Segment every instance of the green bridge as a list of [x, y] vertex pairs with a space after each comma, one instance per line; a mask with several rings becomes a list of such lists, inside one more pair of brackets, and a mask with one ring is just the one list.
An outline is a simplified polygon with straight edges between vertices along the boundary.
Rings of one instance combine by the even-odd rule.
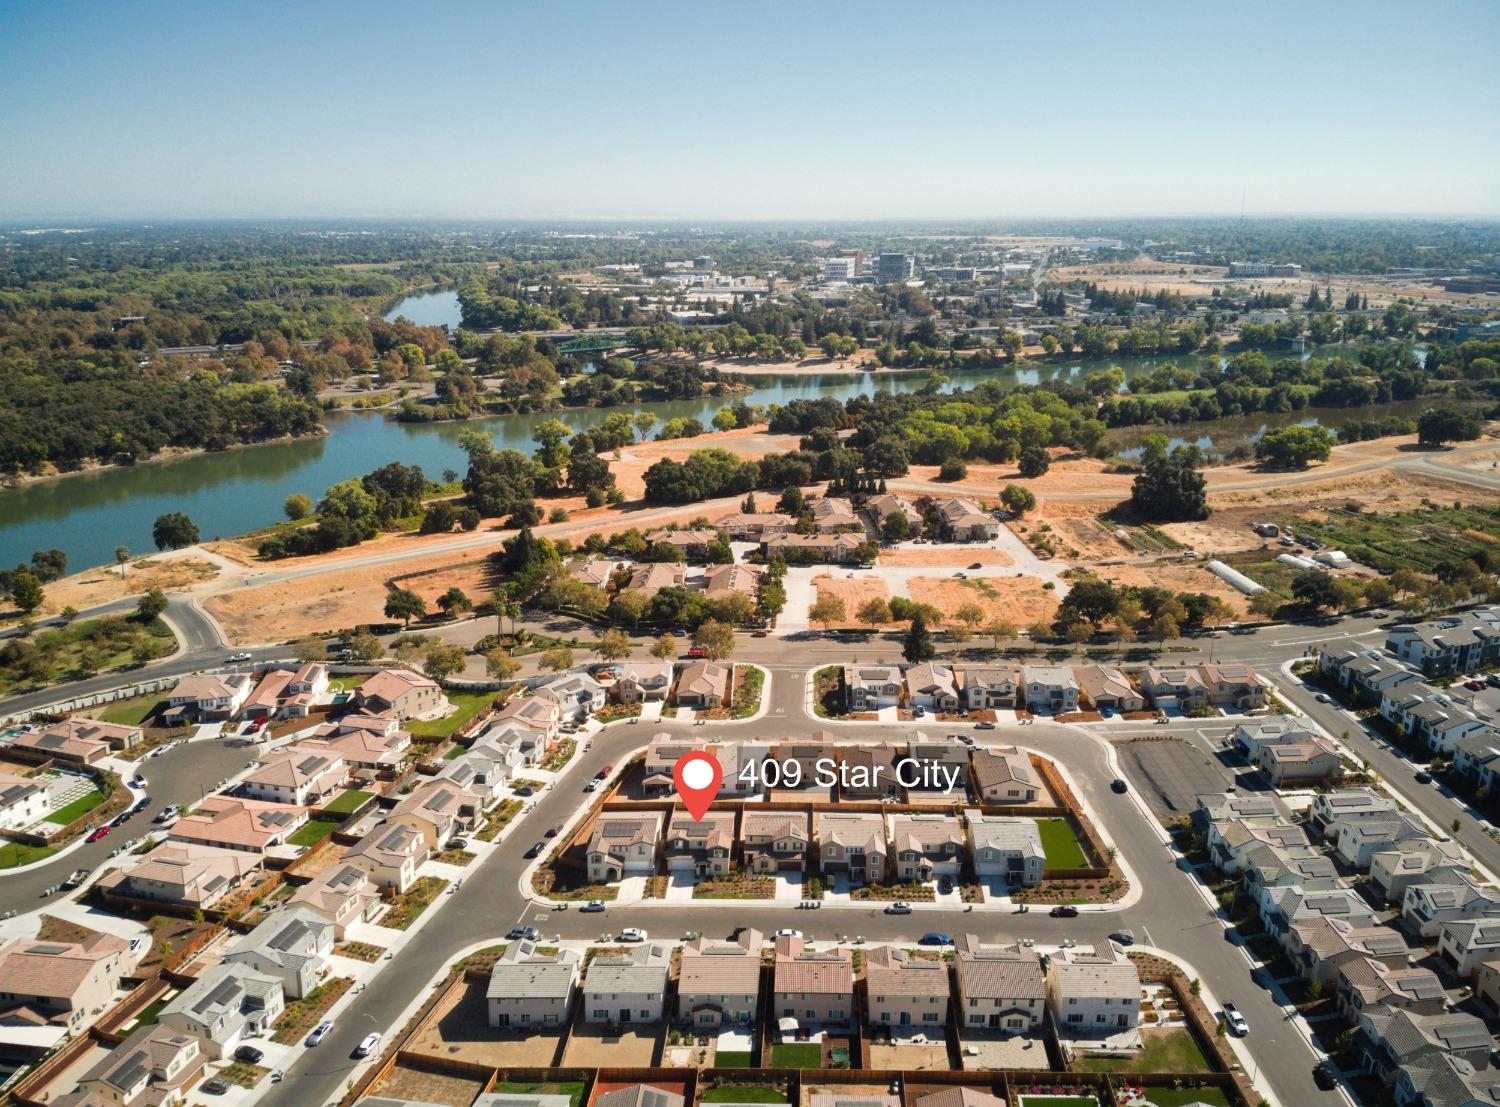
[[566, 355], [600, 352], [625, 347], [630, 344], [623, 335], [590, 335], [590, 336], [575, 338], [559, 345], [559, 353]]

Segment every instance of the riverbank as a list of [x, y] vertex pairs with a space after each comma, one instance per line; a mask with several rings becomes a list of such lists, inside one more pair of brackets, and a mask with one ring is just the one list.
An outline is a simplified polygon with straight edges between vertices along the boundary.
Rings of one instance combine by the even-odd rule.
[[324, 426], [317, 431], [301, 435], [288, 435], [248, 442], [235, 443], [215, 449], [203, 447], [166, 447], [147, 458], [115, 461], [91, 459], [71, 468], [61, 470], [47, 462], [50, 471], [37, 474], [12, 474], [0, 479], [0, 492], [13, 490], [111, 470], [130, 469], [253, 448], [271, 446], [328, 437], [328, 427]]

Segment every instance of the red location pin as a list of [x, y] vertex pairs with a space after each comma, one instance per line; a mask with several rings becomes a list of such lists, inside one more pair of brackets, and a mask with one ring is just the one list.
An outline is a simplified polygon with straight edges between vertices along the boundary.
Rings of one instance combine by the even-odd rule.
[[722, 780], [722, 765], [709, 753], [698, 751], [684, 755], [677, 760], [673, 769], [673, 778], [678, 795], [695, 820], [701, 820], [716, 796]]

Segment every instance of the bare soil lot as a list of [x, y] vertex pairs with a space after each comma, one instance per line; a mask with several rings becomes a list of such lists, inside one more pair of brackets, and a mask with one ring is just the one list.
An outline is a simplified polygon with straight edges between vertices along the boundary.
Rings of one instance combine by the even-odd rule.
[[857, 615], [861, 605], [875, 598], [886, 600], [890, 599], [890, 591], [885, 579], [866, 577], [851, 579], [842, 577], [822, 576], [813, 579], [819, 598], [830, 595], [844, 599], [846, 617], [843, 622], [834, 625], [851, 627], [868, 625], [860, 622]]
[[1200, 592], [1219, 597], [1232, 608], [1237, 616], [1246, 614], [1249, 609], [1249, 598], [1208, 571], [1201, 560], [1187, 560], [1168, 557], [1146, 564], [1106, 564], [1093, 567], [1095, 573], [1119, 586], [1157, 586], [1177, 591]]
[[80, 610], [152, 589], [175, 593], [216, 578], [221, 568], [209, 559], [183, 552], [143, 558], [127, 563], [123, 579], [117, 568], [96, 568], [64, 578], [47, 586], [42, 610], [43, 614], [54, 614], [69, 606]]
[[985, 612], [981, 625], [1001, 619], [1022, 629], [1040, 620], [1051, 621], [1060, 603], [1055, 590], [1044, 589], [1041, 579], [1028, 576], [960, 580], [922, 577], [913, 578], [908, 585], [913, 601], [931, 604], [943, 613], [945, 621], [952, 619], [958, 609], [969, 603], [978, 604]]
[[963, 544], [949, 544], [887, 550], [880, 552], [879, 563], [880, 567], [922, 567], [959, 568], [977, 562], [983, 565], [1007, 566], [1014, 564], [1014, 560], [1006, 551], [990, 547], [976, 547]]
[[373, 1092], [393, 1099], [442, 1104], [451, 1107], [468, 1107], [484, 1088], [482, 1082], [418, 1069], [398, 1063]]
[[869, 1067], [877, 1069], [900, 1070], [926, 1070], [949, 1071], [950, 1065], [946, 1043], [939, 1042], [930, 1044], [885, 1045], [871, 1044], [869, 1048]]
[[602, 1026], [575, 1024], [569, 1039], [563, 1063], [564, 1068], [581, 1066], [619, 1068], [648, 1067], [652, 1065], [661, 1035], [661, 1028], [644, 1027], [639, 1030], [626, 1030], [611, 1032]]
[[436, 1018], [409, 1047], [415, 1053], [452, 1058], [497, 1067], [540, 1068], [553, 1067], [563, 1039], [560, 1031], [548, 1032], [492, 1029], [488, 1024], [488, 1010], [485, 995], [487, 981], [469, 981], [444, 1004]]

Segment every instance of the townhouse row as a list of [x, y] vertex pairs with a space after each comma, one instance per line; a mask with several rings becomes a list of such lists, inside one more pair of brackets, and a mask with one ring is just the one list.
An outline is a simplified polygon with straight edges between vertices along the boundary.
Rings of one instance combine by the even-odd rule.
[[1106, 715], [1154, 709], [1188, 713], [1213, 708], [1251, 710], [1265, 706], [1268, 684], [1249, 664], [1205, 664], [1188, 667], [1150, 667], [1133, 674], [1112, 666], [1096, 665], [1079, 666], [983, 664], [948, 664], [932, 661], [909, 666], [847, 665], [842, 674], [848, 712], [870, 712], [896, 707], [939, 713], [958, 713], [985, 710], [1018, 710], [1060, 715], [1088, 708]]

